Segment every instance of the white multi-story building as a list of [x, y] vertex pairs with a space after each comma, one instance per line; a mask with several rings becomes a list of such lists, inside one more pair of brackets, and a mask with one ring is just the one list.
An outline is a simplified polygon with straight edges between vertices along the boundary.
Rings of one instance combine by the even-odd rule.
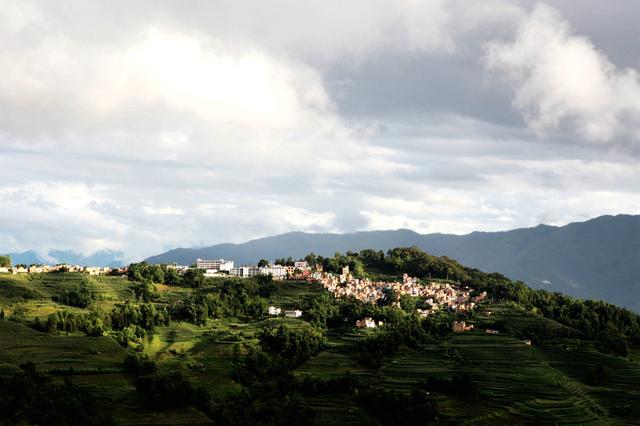
[[260, 273], [258, 266], [242, 266], [240, 267], [234, 267], [229, 270], [229, 274], [232, 276], [247, 278], [255, 276]]
[[273, 278], [279, 279], [283, 278], [287, 276], [287, 269], [285, 266], [277, 265], [268, 265], [270, 266], [260, 267], [259, 270], [259, 274], [265, 275], [269, 275], [269, 274], [273, 276]]
[[297, 318], [302, 316], [302, 311], [300, 310], [286, 310], [285, 309], [284, 314], [286, 317], [290, 317]]
[[230, 270], [234, 268], [234, 262], [222, 259], [214, 260], [210, 260], [196, 259], [196, 268], [200, 269], [211, 270], [215, 270], [219, 271], [230, 272]]
[[308, 268], [308, 262], [304, 261], [296, 261], [294, 264], [294, 268], [298, 269], [303, 270]]

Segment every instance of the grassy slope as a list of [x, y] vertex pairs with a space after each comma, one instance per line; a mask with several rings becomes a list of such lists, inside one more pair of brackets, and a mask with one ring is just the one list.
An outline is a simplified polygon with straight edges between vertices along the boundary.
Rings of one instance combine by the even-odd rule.
[[[451, 377], [466, 372], [471, 375], [482, 397], [468, 400], [449, 395], [435, 393], [443, 416], [469, 424], [516, 424], [526, 422], [569, 424], [632, 424], [640, 415], [640, 365], [632, 360], [601, 354], [587, 343], [570, 340], [557, 340], [540, 347], [529, 347], [517, 339], [504, 335], [492, 336], [479, 332], [451, 335], [441, 345], [426, 345], [416, 350], [404, 349], [395, 358], [387, 360], [378, 371], [359, 366], [350, 351], [354, 343], [373, 331], [345, 330], [330, 332], [325, 349], [295, 371], [298, 376], [333, 377], [350, 372], [359, 376], [362, 381], [405, 392], [430, 376]], [[23, 361], [33, 361], [40, 369], [56, 374], [62, 373], [70, 367], [74, 369], [73, 381], [86, 387], [125, 424], [174, 424], [207, 422], [197, 410], [179, 410], [158, 414], [142, 410], [137, 405], [134, 388], [130, 380], [119, 368], [126, 352], [109, 337], [93, 338], [82, 336], [52, 336], [34, 331], [20, 322], [0, 321], [0, 376], [10, 375]], [[145, 353], [158, 362], [161, 369], [181, 368], [196, 384], [206, 386], [217, 395], [236, 392], [241, 388], [233, 381], [230, 369], [235, 346], [256, 344], [255, 334], [265, 322], [284, 322], [292, 326], [306, 326], [303, 321], [296, 319], [272, 319], [251, 323], [231, 319], [211, 321], [204, 328], [178, 321], [167, 327], [160, 327], [144, 348]], [[50, 297], [80, 283], [84, 277], [72, 274], [42, 276], [0, 277], [0, 306], [23, 322], [62, 309], [76, 309], [54, 303]], [[352, 395], [305, 398], [306, 403], [316, 410], [320, 424], [360, 424], [365, 416], [356, 406]], [[100, 297], [93, 307], [105, 309], [129, 297], [128, 283], [120, 278], [89, 277], [89, 287]], [[475, 320], [479, 324], [488, 324], [505, 319], [522, 325], [544, 321], [553, 327], [564, 327], [531, 313], [496, 304], [477, 314]], [[285, 283], [270, 302], [283, 307], [298, 307], [302, 300], [322, 291], [316, 285]], [[168, 300], [179, 299], [192, 290], [158, 286]], [[605, 372], [604, 382], [596, 387], [591, 383], [588, 371], [601, 364]], [[640, 350], [632, 347], [629, 358], [639, 359]]]

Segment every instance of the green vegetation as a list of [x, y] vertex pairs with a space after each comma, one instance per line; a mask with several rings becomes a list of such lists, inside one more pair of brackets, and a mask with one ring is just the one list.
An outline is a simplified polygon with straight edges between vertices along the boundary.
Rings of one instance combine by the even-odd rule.
[[24, 423], [37, 424], [94, 425], [111, 424], [107, 419], [98, 415], [97, 403], [94, 397], [69, 381], [54, 381], [49, 377], [37, 371], [33, 363], [25, 363], [20, 366], [22, 371], [17, 373], [6, 382], [0, 383], [0, 394], [7, 396], [0, 400], [1, 424], [20, 424]]
[[0, 267], [6, 267], [8, 268], [12, 266], [12, 264], [11, 257], [7, 255], [0, 255]]
[[[490, 296], [471, 313], [442, 312], [422, 319], [416, 312], [422, 301], [390, 293], [379, 306], [352, 299], [336, 299], [317, 284], [302, 282], [274, 282], [269, 276], [254, 279], [206, 278], [198, 272], [181, 275], [166, 266], [133, 264], [127, 277], [95, 277], [70, 273], [0, 277], [0, 410], [4, 424], [221, 424], [233, 425], [277, 424], [360, 425], [415, 424], [633, 424], [640, 416], [640, 337], [638, 315], [602, 302], [583, 301], [532, 289], [497, 274], [485, 274], [449, 259], [433, 257], [414, 248], [400, 248], [385, 253], [368, 250], [327, 258], [309, 255], [306, 260], [335, 272], [347, 265], [357, 275], [398, 279], [405, 270], [422, 278], [458, 281]], [[301, 319], [266, 315], [269, 305], [304, 311]], [[385, 325], [374, 329], [355, 329], [355, 321], [367, 316]], [[451, 333], [451, 322], [461, 319], [476, 327], [471, 332]], [[486, 327], [501, 331], [496, 335], [483, 333]]]

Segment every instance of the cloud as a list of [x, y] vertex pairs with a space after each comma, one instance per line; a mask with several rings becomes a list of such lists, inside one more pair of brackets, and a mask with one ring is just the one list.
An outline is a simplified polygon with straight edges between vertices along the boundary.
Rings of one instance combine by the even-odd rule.
[[[126, 260], [138, 260], [168, 248], [235, 242], [295, 230], [317, 232], [409, 227], [421, 232], [464, 232], [534, 225], [542, 219], [558, 222], [603, 213], [640, 211], [637, 182], [640, 177], [632, 155], [595, 144], [584, 144], [564, 128], [572, 122], [594, 136], [630, 135], [634, 111], [629, 105], [635, 82], [612, 65], [583, 38], [558, 25], [564, 18], [542, 6], [530, 15], [526, 1], [403, 0], [391, 4], [384, 0], [328, 1], [193, 1], [187, 9], [178, 1], [49, 2], [25, 0], [18, 3], [0, 0], [0, 172], [4, 185], [0, 192], [0, 250], [5, 251], [64, 249], [90, 253], [102, 248], [124, 251]], [[575, 50], [577, 63], [596, 65], [588, 81], [565, 86], [565, 56]], [[553, 140], [532, 136], [512, 110], [510, 87], [528, 86], [518, 107], [540, 131], [555, 132]], [[524, 43], [526, 34], [546, 33], [557, 55]], [[487, 81], [486, 67], [514, 78]], [[605, 111], [597, 129], [589, 131], [589, 117]], [[570, 99], [575, 91], [583, 97], [579, 103]], [[581, 89], [593, 85], [593, 93]]]
[[578, 134], [593, 142], [611, 142], [618, 139], [640, 141], [640, 75], [633, 68], [619, 69], [609, 61], [604, 52], [598, 50], [587, 37], [573, 34], [571, 27], [558, 11], [542, 3], [537, 5], [529, 16], [520, 23], [512, 41], [491, 41], [486, 46], [485, 64], [489, 69], [506, 76], [512, 84], [515, 92], [514, 105], [521, 112], [529, 127], [540, 135], [556, 130], [563, 125], [573, 125]]

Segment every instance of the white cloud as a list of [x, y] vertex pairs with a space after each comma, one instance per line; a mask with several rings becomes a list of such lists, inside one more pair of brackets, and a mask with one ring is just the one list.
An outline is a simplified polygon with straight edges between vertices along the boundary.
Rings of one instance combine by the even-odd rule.
[[[407, 227], [423, 232], [466, 232], [477, 229], [494, 230], [534, 224], [542, 218], [561, 221], [589, 214], [640, 211], [636, 184], [640, 176], [632, 161], [595, 151], [526, 140], [525, 131], [498, 123], [482, 123], [459, 112], [413, 117], [419, 124], [412, 129], [410, 118], [350, 117], [341, 109], [339, 93], [331, 85], [331, 73], [348, 67], [353, 77], [367, 81], [381, 63], [390, 94], [404, 82], [407, 66], [416, 67], [417, 82], [406, 99], [379, 97], [373, 100], [396, 111], [410, 110], [425, 100], [413, 94], [422, 86], [440, 84], [423, 75], [423, 67], [431, 58], [477, 65], [479, 45], [505, 32], [517, 30], [514, 43], [495, 42], [489, 50], [492, 67], [526, 86], [518, 107], [529, 113], [532, 126], [548, 131], [570, 119], [594, 137], [625, 134], [634, 117], [630, 99], [637, 88], [632, 72], [616, 70], [589, 42], [562, 28], [562, 18], [544, 8], [530, 16], [516, 3], [500, 0], [478, 2], [430, 0], [389, 2], [381, 0], [330, 1], [194, 1], [189, 8], [173, 2], [83, 2], [74, 6], [72, 15], [50, 2], [25, 0], [18, 3], [0, 0], [0, 171], [4, 186], [0, 193], [0, 250], [70, 249], [89, 253], [101, 248], [124, 250], [128, 260], [138, 260], [168, 248], [232, 242], [294, 230], [315, 232]], [[593, 69], [588, 78], [571, 80], [564, 56], [571, 53], [581, 68]], [[538, 49], [527, 37], [536, 37], [541, 30], [555, 54]], [[442, 91], [461, 83], [468, 75], [453, 73]], [[529, 60], [540, 62], [539, 68], [525, 65]], [[602, 120], [587, 120], [602, 111]]]
[[514, 104], [522, 114], [532, 130], [541, 134], [557, 129], [562, 125], [568, 123], [574, 126], [580, 135], [594, 142], [609, 142], [618, 138], [630, 138], [640, 141], [640, 78], [637, 71], [629, 68], [621, 70], [611, 63], [604, 52], [598, 50], [588, 38], [574, 34], [569, 24], [558, 11], [544, 4], [538, 4], [529, 16], [520, 22], [513, 41], [494, 41], [487, 44], [485, 61], [488, 68], [507, 76], [513, 85], [515, 93]]
[[145, 206], [143, 209], [145, 213], [150, 215], [169, 216], [182, 216], [185, 214], [183, 210], [178, 208], [168, 207], [163, 207], [157, 208]]
[[20, 250], [35, 249], [42, 255], [46, 255], [51, 248], [72, 248], [85, 254], [89, 254], [101, 249], [121, 249], [124, 244], [123, 236], [127, 233], [127, 226], [123, 223], [105, 216], [93, 208], [94, 204], [104, 202], [105, 187], [90, 187], [82, 184], [68, 183], [44, 183], [35, 182], [0, 189], [0, 222], [6, 225], [0, 233], [1, 240], [11, 250]]

